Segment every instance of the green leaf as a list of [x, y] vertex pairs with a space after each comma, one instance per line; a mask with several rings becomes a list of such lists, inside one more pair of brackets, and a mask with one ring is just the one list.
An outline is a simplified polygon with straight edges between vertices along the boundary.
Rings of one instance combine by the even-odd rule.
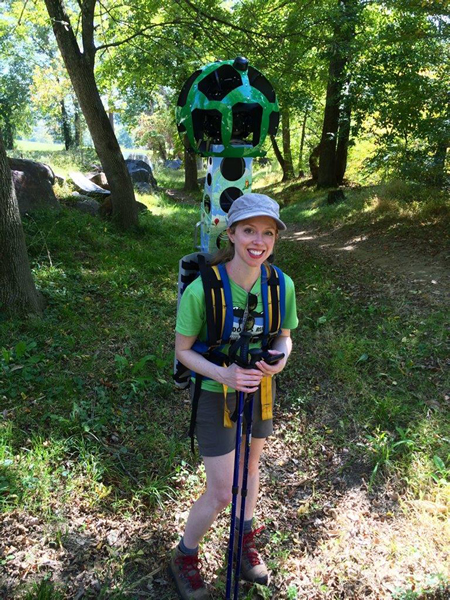
[[444, 474], [446, 471], [445, 463], [443, 461], [438, 455], [434, 455], [433, 457], [433, 461], [436, 467], [439, 471], [440, 473]]
[[17, 343], [15, 347], [15, 351], [16, 357], [20, 359], [24, 356], [27, 351], [27, 344], [23, 341], [21, 341]]
[[365, 353], [363, 353], [357, 360], [355, 364], [359, 364], [360, 363], [368, 361], [369, 355]]

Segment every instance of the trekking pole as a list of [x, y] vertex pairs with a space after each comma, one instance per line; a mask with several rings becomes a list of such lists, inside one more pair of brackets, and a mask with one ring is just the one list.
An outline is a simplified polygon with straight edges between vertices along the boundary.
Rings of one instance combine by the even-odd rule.
[[[237, 501], [239, 490], [239, 474], [240, 448], [242, 437], [243, 414], [245, 410], [246, 428], [246, 439], [243, 470], [243, 477], [241, 489], [241, 499], [240, 516], [234, 578], [234, 589], [233, 600], [238, 600], [239, 580], [241, 565], [246, 499], [248, 488], [248, 470], [251, 445], [251, 439], [253, 419], [254, 393], [248, 395], [246, 403], [244, 393], [239, 392], [237, 419], [236, 444], [232, 494], [233, 492], [228, 554], [226, 600], [231, 600], [231, 591], [233, 576], [233, 565], [235, 530], [237, 506]], [[274, 364], [284, 357], [283, 352], [273, 355], [259, 349], [248, 350], [248, 333], [243, 333], [244, 340], [241, 351], [241, 360], [236, 360], [240, 366], [248, 368], [255, 368], [257, 362], [262, 359], [269, 364]], [[250, 361], [248, 357], [250, 353]]]
[[253, 416], [254, 394], [252, 393], [247, 397], [247, 401], [244, 408], [246, 423], [246, 437], [243, 470], [243, 476], [241, 490], [241, 499], [240, 516], [237, 549], [235, 570], [234, 577], [234, 594], [233, 599], [238, 600], [239, 580], [241, 565], [245, 515], [245, 508], [248, 489], [248, 476], [249, 458], [251, 446], [251, 440]]
[[[238, 399], [236, 429], [236, 439], [232, 493], [232, 501], [228, 555], [226, 592], [226, 600], [231, 600], [231, 593], [233, 573], [233, 561], [236, 517], [237, 507], [237, 503], [239, 488], [239, 477], [240, 449], [242, 437], [243, 412], [244, 408], [245, 396], [245, 392], [238, 392]], [[241, 359], [239, 362], [242, 366], [247, 364], [249, 343], [250, 335], [245, 332], [241, 335], [245, 338], [241, 347]]]

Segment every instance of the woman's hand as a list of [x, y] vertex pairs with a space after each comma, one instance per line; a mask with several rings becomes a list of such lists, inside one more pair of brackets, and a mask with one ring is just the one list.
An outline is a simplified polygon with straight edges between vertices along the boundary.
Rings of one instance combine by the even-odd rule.
[[[259, 361], [255, 363], [259, 370], [266, 376], [271, 376], [275, 375], [283, 370], [285, 366], [287, 361], [287, 357], [285, 356], [274, 364], [270, 365], [263, 360]], [[274, 355], [279, 354], [278, 350], [269, 350], [269, 353]]]
[[247, 393], [254, 393], [258, 390], [263, 374], [262, 370], [258, 369], [246, 369], [238, 366], [238, 365], [234, 363], [229, 366], [220, 368], [220, 383], [224, 384], [239, 391]]

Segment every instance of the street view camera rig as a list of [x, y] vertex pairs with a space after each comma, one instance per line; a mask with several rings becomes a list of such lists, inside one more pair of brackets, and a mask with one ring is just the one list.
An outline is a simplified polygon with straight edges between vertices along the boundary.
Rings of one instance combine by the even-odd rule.
[[198, 250], [205, 252], [214, 252], [220, 244], [220, 235], [226, 227], [226, 215], [234, 200], [245, 193], [251, 191], [252, 173], [252, 158], [266, 155], [262, 148], [267, 135], [276, 135], [279, 121], [279, 110], [275, 92], [271, 84], [265, 76], [249, 64], [246, 58], [238, 57], [233, 61], [220, 61], [209, 64], [194, 72], [184, 84], [179, 96], [176, 109], [177, 128], [186, 149], [209, 159], [201, 210], [201, 219], [197, 225], [200, 229], [200, 245], [196, 244]]

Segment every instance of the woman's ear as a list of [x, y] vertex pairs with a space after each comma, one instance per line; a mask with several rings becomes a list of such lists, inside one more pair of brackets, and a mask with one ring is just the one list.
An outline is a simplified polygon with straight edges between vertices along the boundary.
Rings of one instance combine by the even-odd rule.
[[231, 243], [234, 243], [234, 234], [230, 228], [229, 227], [226, 231], [228, 238]]

